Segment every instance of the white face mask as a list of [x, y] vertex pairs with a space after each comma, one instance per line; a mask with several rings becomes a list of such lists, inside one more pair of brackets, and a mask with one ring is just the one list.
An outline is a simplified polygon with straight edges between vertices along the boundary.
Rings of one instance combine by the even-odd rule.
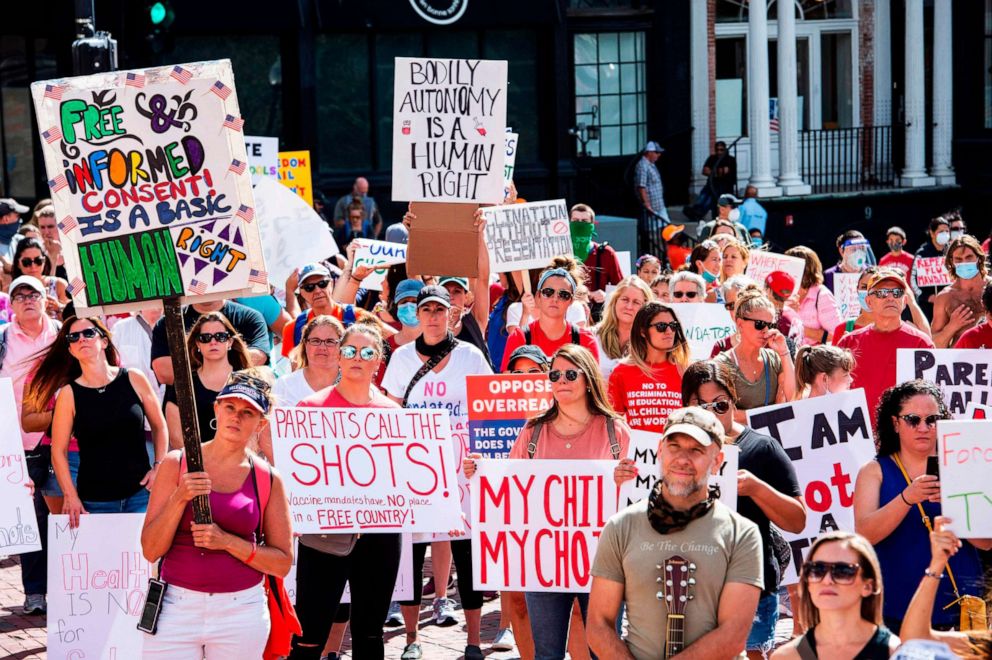
[[739, 209], [735, 208], [729, 211], [728, 215], [728, 219], [732, 222], [737, 222], [740, 217], [740, 213]]
[[935, 238], [937, 245], [942, 246], [946, 245], [949, 241], [950, 237], [950, 233], [947, 231], [942, 231], [937, 233]]

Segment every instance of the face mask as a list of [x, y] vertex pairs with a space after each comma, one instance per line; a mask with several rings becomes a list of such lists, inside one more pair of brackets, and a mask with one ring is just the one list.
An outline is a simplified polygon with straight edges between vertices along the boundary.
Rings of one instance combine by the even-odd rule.
[[936, 241], [937, 245], [941, 246], [945, 246], [949, 241], [950, 237], [950, 233], [947, 231], [941, 231], [936, 234]]
[[865, 312], [869, 312], [871, 311], [867, 304], [867, 298], [868, 290], [859, 290], [857, 293], [859, 302], [861, 309]]
[[718, 278], [718, 276], [713, 274], [708, 271], [704, 269], [702, 273], [702, 276], [705, 282], [708, 284], [715, 282]]
[[847, 267], [852, 270], [859, 271], [863, 269], [866, 261], [865, 253], [860, 250], [848, 253], [844, 257], [844, 262]]
[[573, 253], [580, 262], [584, 262], [588, 256], [591, 249], [592, 238], [595, 234], [595, 226], [591, 223], [574, 221], [570, 221], [570, 230]]
[[950, 239], [953, 240], [961, 237], [964, 233], [964, 231], [960, 230], [951, 230], [950, 233]]
[[740, 217], [740, 213], [739, 209], [735, 208], [729, 211], [728, 218], [731, 222], [737, 222]]
[[966, 263], [955, 264], [955, 272], [957, 276], [963, 279], [971, 279], [979, 274], [979, 265], [975, 262], [970, 262]]
[[901, 251], [904, 243], [901, 241], [892, 241], [888, 243], [889, 250], [895, 252]]
[[419, 321], [417, 317], [417, 307], [415, 303], [405, 303], [398, 306], [397, 311], [397, 317], [404, 326], [411, 327], [419, 327]]
[[762, 245], [763, 241], [761, 237], [759, 236], [755, 236], [751, 238], [751, 242], [753, 246], [758, 247]]

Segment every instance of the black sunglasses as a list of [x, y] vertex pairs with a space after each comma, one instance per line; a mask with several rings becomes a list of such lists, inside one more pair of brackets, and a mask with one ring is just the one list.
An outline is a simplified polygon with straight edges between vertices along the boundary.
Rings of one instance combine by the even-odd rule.
[[924, 422], [927, 428], [933, 428], [941, 417], [935, 414], [932, 414], [925, 417], [915, 414], [906, 414], [900, 415], [898, 417], [914, 428], [918, 427], [921, 421]]
[[20, 261], [22, 267], [25, 268], [30, 267], [32, 264], [36, 266], [43, 266], [45, 263], [45, 259], [42, 257], [37, 257], [31, 258], [27, 257], [23, 257]]
[[69, 343], [77, 343], [81, 338], [92, 339], [103, 336], [102, 334], [98, 329], [90, 327], [79, 331], [67, 333], [66, 338]]
[[726, 414], [730, 409], [730, 402], [724, 399], [722, 399], [707, 403], [698, 402], [696, 405], [701, 408], [711, 411], [717, 414]]
[[558, 298], [563, 301], [570, 301], [573, 297], [573, 292], [566, 290], [556, 290], [550, 287], [547, 287], [540, 290], [541, 295], [548, 299], [552, 298], [557, 294]]
[[657, 322], [650, 325], [650, 327], [654, 328], [657, 332], [662, 333], [670, 329], [671, 329], [674, 334], [679, 328], [679, 324], [676, 320], [671, 322]]
[[671, 293], [671, 297], [677, 299], [686, 298], [691, 299], [695, 299], [699, 295], [697, 291], [685, 291], [687, 292], [680, 291], [676, 291]]
[[905, 290], [901, 288], [880, 288], [869, 292], [868, 295], [874, 296], [881, 300], [889, 297], [890, 295], [898, 300], [903, 297], [905, 293]]
[[771, 321], [767, 321], [742, 317], [741, 316], [741, 320], [749, 321], [754, 324], [755, 329], [760, 332], [766, 329], [774, 327], [775, 323]]
[[301, 290], [311, 293], [317, 288], [323, 289], [327, 288], [331, 280], [329, 279], [324, 279], [314, 283], [310, 283], [301, 285]]
[[213, 339], [220, 343], [225, 343], [231, 339], [232, 337], [231, 333], [224, 331], [213, 333], [199, 333], [196, 337], [196, 341], [201, 344], [209, 344]]
[[567, 381], [572, 382], [577, 380], [580, 374], [579, 370], [570, 369], [566, 370], [553, 370], [548, 373], [549, 380], [553, 383], [557, 383], [563, 375]]
[[809, 582], [821, 582], [829, 572], [834, 583], [844, 585], [849, 585], [853, 583], [861, 567], [856, 563], [837, 562], [807, 561], [803, 566], [803, 572]]

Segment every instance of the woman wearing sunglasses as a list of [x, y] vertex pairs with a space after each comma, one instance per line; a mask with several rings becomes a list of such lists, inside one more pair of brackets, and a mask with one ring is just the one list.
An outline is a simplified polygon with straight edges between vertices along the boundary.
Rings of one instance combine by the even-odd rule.
[[675, 273], [672, 277], [669, 284], [670, 297], [672, 303], [699, 303], [706, 302], [706, 284], [702, 277], [695, 273], [688, 270], [683, 270]]
[[799, 587], [800, 598], [796, 612], [806, 633], [772, 653], [773, 660], [790, 660], [856, 658], [860, 660], [884, 660], [890, 657], [900, 644], [899, 638], [884, 626], [882, 618], [883, 588], [879, 561], [870, 543], [863, 536], [837, 530], [821, 535], [811, 546], [807, 561], [801, 566]]
[[[877, 456], [859, 470], [854, 493], [855, 530], [867, 538], [875, 547], [884, 575], [901, 577], [890, 581], [883, 612], [886, 625], [890, 630], [899, 630], [919, 576], [923, 575], [930, 560], [929, 532], [935, 518], [941, 514], [940, 498], [941, 486], [939, 478], [933, 469], [928, 470], [928, 459], [936, 459], [937, 421], [951, 418], [939, 388], [935, 384], [921, 380], [912, 380], [887, 388], [878, 403], [876, 430]], [[941, 579], [931, 625], [946, 630], [956, 625], [960, 615], [960, 607], [944, 608], [962, 595], [982, 596], [982, 567], [977, 550], [992, 549], [992, 539], [969, 539], [948, 563], [948, 572], [953, 574], [955, 580]]]
[[689, 349], [684, 333], [671, 308], [658, 302], [652, 301], [643, 306], [635, 315], [630, 332], [630, 354], [616, 366], [609, 378], [609, 395], [613, 408], [624, 417], [631, 428], [662, 433], [669, 412], [682, 407], [681, 390], [681, 375], [689, 363]]
[[296, 370], [276, 381], [272, 391], [278, 406], [295, 406], [300, 401], [334, 384], [339, 376], [339, 344], [345, 329], [335, 317], [322, 315], [314, 318], [304, 327], [300, 345], [295, 348], [291, 354]]
[[795, 378], [793, 361], [784, 335], [776, 327], [776, 311], [774, 305], [759, 291], [747, 290], [738, 294], [734, 315], [740, 339], [735, 347], [717, 356], [716, 360], [727, 365], [733, 374], [737, 400], [737, 421], [744, 423], [746, 417], [745, 410], [793, 400], [795, 393]]
[[[251, 360], [246, 344], [223, 314], [219, 312], [209, 312], [200, 316], [187, 334], [186, 345], [189, 356], [201, 443], [210, 441], [214, 436], [217, 424], [214, 414], [214, 401], [232, 372], [251, 367]], [[164, 410], [169, 432], [169, 449], [183, 449], [184, 442], [175, 388], [169, 384], [164, 393]]]
[[[758, 290], [757, 284], [749, 277], [745, 275], [737, 275], [723, 282], [720, 286], [720, 293], [725, 309], [733, 316], [737, 299], [741, 292], [751, 289]], [[715, 342], [710, 357], [713, 358], [725, 351], [732, 349], [740, 341], [739, 332]]]
[[600, 371], [607, 379], [617, 365], [628, 353], [632, 326], [637, 312], [654, 297], [645, 281], [636, 276], [630, 276], [621, 281], [610, 295], [602, 320], [593, 330], [599, 354]]
[[13, 280], [22, 275], [32, 276], [41, 281], [47, 290], [46, 310], [51, 318], [61, 319], [63, 309], [71, 301], [67, 292], [68, 283], [64, 280], [53, 275], [54, 267], [41, 239], [37, 238], [25, 238], [18, 243], [14, 256], [12, 275]]
[[757, 525], [762, 539], [764, 587], [746, 647], [750, 658], [758, 660], [773, 647], [778, 613], [778, 588], [781, 582], [782, 568], [777, 561], [775, 547], [786, 542], [772, 526], [793, 533], [800, 533], [806, 526], [806, 509], [793, 465], [780, 443], [773, 438], [755, 431], [738, 420], [736, 383], [730, 368], [717, 360], [695, 362], [687, 368], [682, 378], [682, 396], [685, 406], [698, 406], [714, 413], [722, 424], [725, 433], [724, 444], [735, 444], [739, 448], [738, 471], [738, 497], [737, 512]]
[[[80, 515], [86, 513], [139, 513], [145, 511], [157, 468], [167, 451], [167, 431], [157, 395], [143, 373], [119, 367], [119, 357], [106, 328], [97, 318], [81, 319], [69, 317], [35, 372], [33, 384], [44, 401], [57, 391], [52, 427], [52, 466], [64, 497], [62, 513], [68, 514], [71, 528], [78, 526]], [[68, 458], [70, 437], [75, 437], [78, 446], [79, 465], [75, 484], [72, 480]], [[144, 426], [146, 417], [151, 430], [155, 457], [153, 465], [149, 465]]]

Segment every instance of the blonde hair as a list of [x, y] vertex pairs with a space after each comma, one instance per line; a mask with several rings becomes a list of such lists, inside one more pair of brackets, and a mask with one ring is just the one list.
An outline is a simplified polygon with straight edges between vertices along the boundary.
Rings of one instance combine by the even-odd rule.
[[839, 368], [849, 373], [855, 368], [855, 359], [851, 351], [831, 345], [800, 346], [795, 358], [795, 375], [797, 382], [797, 391], [801, 392], [811, 385], [818, 374], [829, 374]]
[[[828, 543], [840, 543], [859, 555], [860, 574], [863, 580], [873, 582], [873, 593], [861, 600], [861, 619], [882, 626], [883, 595], [882, 574], [877, 554], [869, 541], [859, 534], [841, 531], [833, 531], [819, 536], [812, 545], [807, 556], [809, 561], [814, 560], [815, 553], [822, 546]], [[808, 578], [800, 566], [799, 577], [799, 587], [800, 601], [797, 613], [802, 627], [807, 630], [816, 626], [820, 621], [819, 611], [813, 602], [808, 590]]]
[[329, 315], [319, 315], [311, 319], [304, 327], [299, 343], [294, 347], [290, 353], [290, 357], [294, 370], [307, 367], [308, 365], [308, 358], [306, 352], [306, 343], [313, 331], [318, 327], [330, 327], [338, 334], [339, 343], [344, 333], [344, 327], [338, 319]]
[[628, 346], [621, 344], [619, 334], [619, 321], [617, 317], [616, 307], [624, 289], [632, 287], [638, 289], [644, 296], [645, 304], [654, 299], [654, 295], [646, 283], [639, 276], [633, 275], [625, 278], [618, 283], [615, 290], [611, 294], [606, 306], [602, 320], [594, 330], [599, 339], [603, 352], [610, 358], [616, 360], [622, 358], [627, 354]]
[[[721, 253], [721, 258], [725, 260], [727, 251], [730, 249], [737, 249], [740, 253], [742, 261], [744, 265], [745, 271], [749, 262], [750, 249], [745, 244], [736, 239], [732, 239], [723, 246]], [[732, 276], [733, 277], [737, 277], [744, 274], [742, 272], [741, 274]]]
[[[575, 366], [585, 376], [587, 387], [586, 400], [587, 408], [592, 414], [615, 418], [621, 417], [610, 404], [606, 392], [605, 384], [596, 359], [587, 348], [575, 344], [564, 344], [551, 357], [551, 364], [559, 357], [563, 358]], [[553, 399], [551, 406], [545, 411], [527, 422], [527, 427], [532, 427], [537, 424], [550, 422], [557, 418], [560, 412], [557, 401]]]
[[770, 312], [773, 318], [777, 318], [777, 311], [773, 303], [765, 296], [763, 292], [756, 288], [746, 288], [739, 292], [737, 298], [734, 309], [734, 319], [741, 319], [746, 318], [749, 314], [758, 309], [764, 309]]

